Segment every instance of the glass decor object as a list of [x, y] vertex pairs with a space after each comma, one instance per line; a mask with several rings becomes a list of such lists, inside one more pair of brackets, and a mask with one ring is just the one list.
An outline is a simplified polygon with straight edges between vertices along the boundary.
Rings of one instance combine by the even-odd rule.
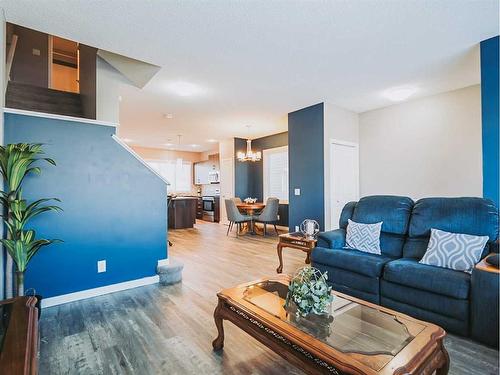
[[301, 223], [299, 228], [301, 233], [306, 237], [311, 238], [316, 237], [316, 236], [319, 232], [319, 225], [317, 221], [310, 219], [306, 219]]
[[312, 313], [318, 315], [327, 314], [330, 305], [333, 299], [331, 293], [332, 287], [327, 284], [327, 272], [323, 273], [319, 270], [313, 267], [305, 266], [298, 269], [290, 282], [289, 288], [284, 308], [289, 309], [295, 307], [298, 315], [305, 317]]

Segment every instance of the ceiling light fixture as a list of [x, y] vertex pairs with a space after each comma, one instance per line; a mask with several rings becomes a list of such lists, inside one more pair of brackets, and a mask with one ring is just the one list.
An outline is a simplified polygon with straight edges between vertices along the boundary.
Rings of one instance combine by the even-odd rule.
[[166, 89], [170, 92], [181, 97], [189, 97], [198, 96], [204, 94], [206, 90], [200, 86], [189, 82], [183, 81], [176, 81], [167, 84]]
[[207, 142], [212, 143], [214, 143], [219, 142], [215, 139], [208, 139]]
[[162, 116], [166, 119], [173, 119], [173, 114], [170, 113], [166, 113]]
[[[251, 139], [248, 138], [246, 141], [247, 144], [246, 149], [246, 153], [241, 151], [237, 153], [237, 159], [241, 162], [251, 161], [253, 162], [260, 161], [261, 159], [261, 153], [260, 151], [256, 152], [253, 152], [251, 146]], [[247, 125], [247, 128], [250, 129], [251, 125]]]
[[122, 141], [126, 143], [134, 142], [133, 141], [133, 140], [129, 138], [121, 138]]
[[396, 87], [385, 90], [382, 94], [384, 97], [392, 101], [403, 101], [407, 99], [418, 91], [416, 87], [410, 86], [402, 86], [400, 87]]
[[191, 144], [191, 147], [195, 148], [200, 146], [197, 144]]

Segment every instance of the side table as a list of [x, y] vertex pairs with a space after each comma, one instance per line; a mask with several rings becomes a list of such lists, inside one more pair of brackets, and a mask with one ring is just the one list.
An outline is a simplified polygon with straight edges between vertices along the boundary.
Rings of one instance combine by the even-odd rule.
[[303, 236], [302, 233], [295, 232], [291, 233], [283, 234], [279, 235], [279, 241], [277, 247], [277, 252], [279, 260], [279, 265], [277, 269], [276, 268], [277, 273], [282, 273], [283, 266], [282, 253], [283, 248], [287, 247], [297, 249], [307, 253], [305, 261], [306, 264], [310, 264], [310, 255], [312, 251], [316, 245], [317, 241], [315, 238], [311, 237], [311, 238]]

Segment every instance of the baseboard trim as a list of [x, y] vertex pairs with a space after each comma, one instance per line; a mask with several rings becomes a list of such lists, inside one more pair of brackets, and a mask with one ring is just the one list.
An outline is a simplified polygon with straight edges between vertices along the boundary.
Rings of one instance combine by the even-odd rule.
[[42, 308], [54, 306], [66, 303], [85, 299], [107, 294], [143, 286], [158, 283], [159, 281], [159, 275], [142, 278], [119, 283], [96, 288], [81, 291], [58, 296], [42, 299]]

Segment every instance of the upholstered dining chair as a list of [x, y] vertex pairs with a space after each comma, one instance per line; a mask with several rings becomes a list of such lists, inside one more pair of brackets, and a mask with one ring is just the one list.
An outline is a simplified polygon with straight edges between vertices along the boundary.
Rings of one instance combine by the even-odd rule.
[[232, 200], [237, 204], [242, 203], [242, 199], [239, 197], [235, 197], [230, 199]]
[[229, 222], [229, 226], [226, 235], [228, 235], [231, 230], [235, 222], [237, 225], [237, 238], [241, 229], [241, 224], [247, 222], [251, 222], [253, 218], [252, 216], [242, 214], [238, 209], [234, 200], [232, 199], [226, 199], [225, 202], [226, 211]]
[[265, 206], [261, 213], [257, 216], [254, 216], [254, 221], [259, 222], [264, 224], [264, 236], [267, 232], [267, 224], [273, 224], [276, 233], [278, 236], [278, 232], [276, 227], [276, 223], [278, 220], [279, 198], [268, 198]]

